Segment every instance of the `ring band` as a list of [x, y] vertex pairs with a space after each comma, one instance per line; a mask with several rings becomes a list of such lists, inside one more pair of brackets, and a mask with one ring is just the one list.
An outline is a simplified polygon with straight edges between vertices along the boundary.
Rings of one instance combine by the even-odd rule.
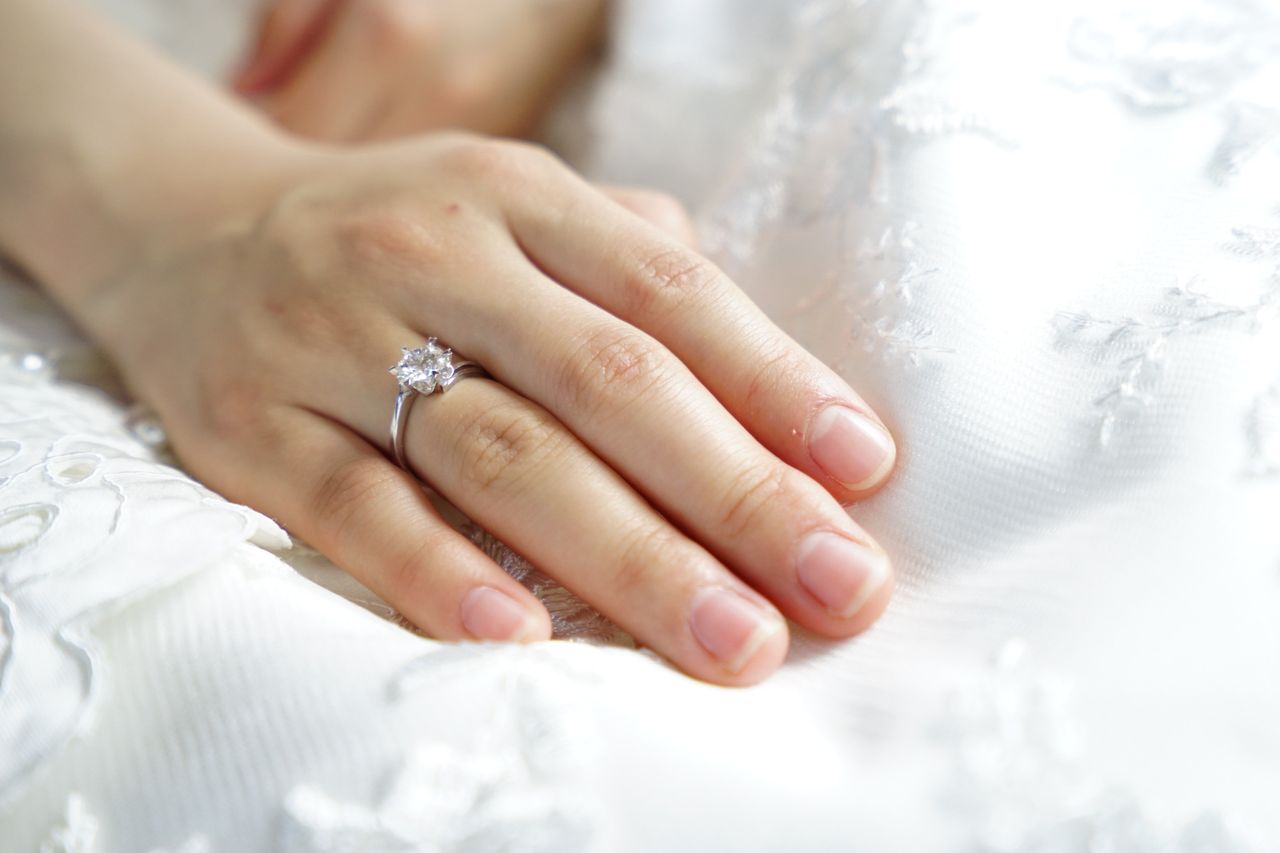
[[488, 377], [487, 372], [477, 363], [465, 360], [455, 360], [452, 350], [441, 346], [435, 337], [430, 337], [424, 346], [416, 348], [402, 348], [401, 360], [387, 371], [396, 377], [399, 388], [394, 404], [390, 429], [390, 444], [391, 456], [400, 467], [412, 473], [406, 454], [404, 441], [411, 407], [418, 396], [445, 392], [461, 379], [471, 377]]

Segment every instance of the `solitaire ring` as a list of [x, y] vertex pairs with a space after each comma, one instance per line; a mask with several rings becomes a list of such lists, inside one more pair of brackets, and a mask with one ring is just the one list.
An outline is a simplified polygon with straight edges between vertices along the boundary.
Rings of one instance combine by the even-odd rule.
[[393, 459], [402, 468], [412, 473], [407, 460], [404, 441], [410, 410], [417, 396], [445, 392], [461, 379], [471, 377], [484, 377], [488, 375], [480, 365], [474, 362], [454, 358], [453, 350], [441, 346], [435, 337], [430, 337], [424, 346], [415, 348], [402, 347], [400, 361], [388, 370], [399, 383], [399, 390], [395, 400], [390, 429], [390, 448]]

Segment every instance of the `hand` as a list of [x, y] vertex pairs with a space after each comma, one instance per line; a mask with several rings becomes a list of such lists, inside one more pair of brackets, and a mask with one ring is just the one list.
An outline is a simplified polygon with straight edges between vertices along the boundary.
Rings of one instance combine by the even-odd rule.
[[337, 141], [350, 141], [399, 136], [447, 126], [512, 136], [529, 130], [554, 91], [602, 31], [605, 0], [274, 0], [266, 9], [252, 54], [236, 75], [232, 85], [242, 94], [253, 97], [281, 125], [301, 135]]
[[[894, 462], [891, 438], [850, 388], [778, 330], [715, 268], [684, 245], [581, 180], [547, 154], [523, 145], [441, 134], [394, 146], [326, 150], [276, 133], [232, 102], [69, 0], [12, 0], [0, 4], [0, 69], [0, 114], [0, 248], [37, 278], [115, 359], [132, 389], [160, 412], [179, 457], [206, 482], [279, 518], [432, 634], [442, 638], [539, 639], [549, 635], [548, 614], [534, 598], [435, 514], [419, 483], [384, 457], [395, 383], [385, 372], [400, 350], [434, 334], [493, 373], [416, 402], [408, 428], [409, 458], [419, 477], [642, 641], [696, 676], [729, 684], [757, 682], [780, 663], [788, 641], [778, 610], [819, 633], [847, 637], [882, 612], [891, 588], [887, 558], [839, 506], [879, 486]], [[678, 209], [653, 195], [618, 196], [653, 220], [682, 222]]]
[[[416, 401], [408, 427], [409, 458], [420, 479], [638, 638], [695, 676], [731, 685], [758, 681], [780, 664], [788, 634], [777, 610], [821, 634], [844, 637], [863, 629], [883, 610], [890, 592], [888, 560], [839, 505], [877, 487], [892, 466], [894, 445], [853, 390], [781, 332], [710, 262], [581, 180], [547, 153], [523, 144], [441, 135], [396, 145], [309, 155], [290, 188], [268, 204], [201, 230], [207, 236], [144, 254], [151, 260], [99, 294], [87, 311], [136, 392], [158, 410], [185, 465], [215, 489], [271, 513], [436, 637], [534, 640], [549, 637], [549, 618], [539, 602], [436, 514], [418, 483], [384, 457], [396, 383], [386, 372], [403, 348], [434, 335], [492, 373]], [[671, 206], [651, 195], [625, 197], [633, 207], [678, 221]]]

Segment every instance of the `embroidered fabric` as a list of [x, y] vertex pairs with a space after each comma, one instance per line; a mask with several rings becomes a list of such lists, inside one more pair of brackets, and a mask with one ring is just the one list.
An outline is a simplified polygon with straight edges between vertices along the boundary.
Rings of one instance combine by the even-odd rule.
[[[788, 665], [762, 688], [730, 692], [692, 683], [629, 643], [615, 628], [480, 529], [468, 533], [550, 604], [558, 635], [591, 640], [528, 649], [440, 645], [401, 629], [391, 609], [255, 512], [228, 504], [167, 464], [158, 427], [117, 398], [109, 370], [38, 292], [7, 278], [0, 286], [0, 828], [6, 849], [67, 851], [849, 849], [1033, 851], [1280, 851], [1280, 530], [1274, 520], [1280, 501], [1280, 12], [1265, 0], [817, 0], [760, 2], [619, 2], [613, 56], [583, 100], [556, 117], [592, 178], [666, 186], [695, 206], [706, 250], [792, 335], [851, 379], [899, 435], [901, 466], [888, 490], [852, 510], [894, 556], [900, 580], [892, 608], [867, 636], [840, 644], [797, 633]], [[122, 18], [211, 70], [235, 57], [246, 18], [228, 6], [202, 35], [184, 29], [185, 6], [110, 0]]]

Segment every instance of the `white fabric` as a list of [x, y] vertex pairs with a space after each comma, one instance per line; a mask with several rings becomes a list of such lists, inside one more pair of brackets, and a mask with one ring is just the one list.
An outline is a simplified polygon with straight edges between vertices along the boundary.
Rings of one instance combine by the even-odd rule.
[[[557, 132], [593, 140], [579, 159], [592, 176], [665, 185], [697, 206], [707, 249], [800, 341], [837, 366], [891, 424], [902, 446], [899, 472], [885, 492], [853, 510], [894, 556], [901, 580], [891, 609], [868, 635], [842, 644], [798, 635], [787, 666], [763, 687], [733, 691], [693, 683], [642, 652], [565, 642], [521, 649], [425, 641], [306, 580], [280, 561], [282, 533], [262, 516], [227, 504], [161, 464], [123, 405], [49, 372], [107, 383], [94, 358], [29, 287], [0, 285], [0, 595], [5, 628], [0, 686], [0, 838], [6, 851], [671, 850], [1280, 851], [1280, 11], [1266, 0], [889, 0], [734, 3], [649, 0], [620, 4], [616, 54], [579, 111], [559, 117]], [[204, 41], [205, 68], [224, 67], [239, 45]], [[321, 581], [334, 576], [309, 558], [289, 558]]]

